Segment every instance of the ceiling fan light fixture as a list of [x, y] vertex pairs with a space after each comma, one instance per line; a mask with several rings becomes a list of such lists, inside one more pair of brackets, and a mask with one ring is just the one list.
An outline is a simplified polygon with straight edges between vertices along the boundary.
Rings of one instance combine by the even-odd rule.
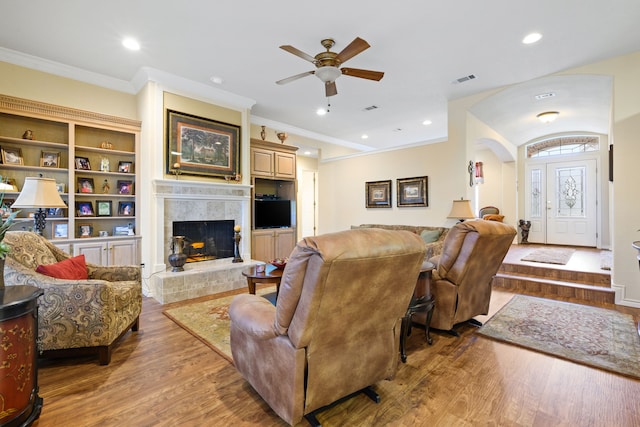
[[550, 123], [554, 121], [558, 116], [560, 112], [554, 111], [546, 111], [548, 112], [543, 112], [538, 114], [536, 117], [543, 123]]
[[317, 68], [315, 74], [319, 79], [325, 83], [333, 82], [342, 74], [339, 68], [332, 66], [325, 66]]

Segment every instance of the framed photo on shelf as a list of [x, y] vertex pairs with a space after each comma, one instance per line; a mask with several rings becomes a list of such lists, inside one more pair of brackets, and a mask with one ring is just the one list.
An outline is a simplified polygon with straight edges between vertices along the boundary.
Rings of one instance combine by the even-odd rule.
[[94, 213], [92, 202], [88, 201], [89, 202], [76, 202], [77, 217], [78, 216], [95, 216], [95, 211]]
[[119, 202], [118, 209], [118, 215], [121, 216], [133, 216], [134, 214], [134, 202]]
[[422, 177], [406, 178], [396, 180], [397, 184], [397, 207], [424, 207], [428, 206], [428, 190], [427, 192], [428, 179], [427, 175]]
[[81, 238], [85, 238], [92, 237], [93, 233], [93, 226], [90, 224], [79, 224], [78, 227], [78, 236]]
[[113, 229], [113, 235], [115, 236], [130, 235], [130, 230], [132, 230], [132, 227], [131, 229], [128, 225], [126, 226], [114, 226]]
[[366, 208], [391, 208], [391, 180], [387, 180], [383, 181], [367, 182], [366, 181], [365, 186]]
[[126, 195], [130, 195], [133, 194], [133, 182], [128, 180], [118, 180], [117, 183], [117, 190], [118, 194]]
[[60, 183], [56, 182], [56, 186], [58, 193], [64, 193], [65, 191], [65, 183]]
[[65, 215], [65, 208], [48, 208], [47, 210], [46, 208], [46, 213], [47, 217], [64, 217]]
[[132, 173], [133, 169], [132, 166], [133, 166], [132, 162], [128, 161], [120, 161], [118, 167], [118, 172], [125, 173]]
[[78, 193], [83, 193], [87, 194], [90, 193], [94, 193], [94, 183], [93, 178], [87, 178], [79, 177], [77, 179]]
[[112, 201], [108, 200], [100, 200], [96, 201], [96, 214], [98, 217], [103, 216], [112, 216]]
[[60, 152], [52, 152], [43, 150], [41, 153], [40, 164], [41, 167], [46, 167], [59, 168], [60, 158]]
[[10, 148], [2, 147], [1, 150], [2, 163], [4, 164], [19, 165], [24, 165], [23, 158], [21, 148]]
[[91, 170], [90, 162], [88, 158], [84, 157], [76, 156], [75, 159], [75, 165], [76, 169], [81, 170]]
[[227, 176], [235, 177], [240, 171], [240, 127], [238, 126], [171, 110], [167, 110], [166, 172], [171, 174], [174, 169], [179, 169], [181, 173], [187, 175], [206, 176], [223, 178]]
[[68, 238], [68, 221], [52, 221], [52, 231], [51, 233], [52, 239], [64, 239]]

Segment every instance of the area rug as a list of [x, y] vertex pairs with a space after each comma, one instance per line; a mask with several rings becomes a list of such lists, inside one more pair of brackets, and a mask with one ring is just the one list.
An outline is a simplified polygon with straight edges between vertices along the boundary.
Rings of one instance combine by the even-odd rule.
[[540, 248], [533, 251], [521, 259], [523, 261], [564, 265], [568, 262], [575, 251], [574, 249], [558, 248]]
[[[230, 345], [230, 320], [228, 314], [228, 310], [231, 300], [235, 295], [225, 297], [197, 302], [165, 310], [163, 313], [181, 327], [215, 351], [230, 362], [233, 363]], [[266, 287], [257, 289], [256, 294], [264, 296], [275, 291], [275, 287]]]
[[479, 329], [478, 333], [494, 339], [545, 353], [571, 361], [640, 379], [640, 339], [632, 316], [612, 310], [521, 295], [516, 295], [510, 301]]

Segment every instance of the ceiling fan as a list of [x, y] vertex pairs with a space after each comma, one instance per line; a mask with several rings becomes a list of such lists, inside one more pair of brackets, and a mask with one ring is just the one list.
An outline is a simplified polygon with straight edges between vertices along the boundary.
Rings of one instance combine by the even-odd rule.
[[306, 76], [314, 74], [325, 83], [325, 91], [327, 97], [333, 96], [337, 94], [337, 90], [335, 81], [340, 75], [344, 75], [378, 81], [384, 76], [383, 72], [351, 68], [340, 68], [340, 65], [370, 47], [366, 41], [357, 37], [339, 53], [329, 51], [334, 46], [335, 40], [328, 38], [321, 41], [322, 46], [326, 48], [326, 52], [319, 53], [314, 57], [305, 53], [294, 47], [289, 45], [280, 46], [280, 48], [312, 63], [318, 68], [318, 69], [298, 74], [275, 82], [280, 85], [294, 81]]

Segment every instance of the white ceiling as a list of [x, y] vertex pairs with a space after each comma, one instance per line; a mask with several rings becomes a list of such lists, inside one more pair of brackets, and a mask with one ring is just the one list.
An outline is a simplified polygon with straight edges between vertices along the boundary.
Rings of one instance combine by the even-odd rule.
[[[304, 129], [329, 141], [366, 150], [374, 150], [442, 140], [447, 137], [447, 101], [492, 89], [516, 85], [474, 107], [472, 113], [518, 145], [542, 132], [608, 129], [610, 94], [611, 83], [598, 78], [552, 78], [531, 82], [538, 77], [636, 51], [640, 45], [640, 0], [540, 0], [535, 3], [509, 0], [405, 1], [360, 0], [308, 3], [298, 0], [261, 1], [199, 0], [180, 2], [161, 0], [67, 0], [58, 3], [49, 0], [5, 1], [0, 16], [0, 60], [7, 61], [133, 92], [135, 76], [144, 66], [254, 100], [252, 123], [277, 123], [285, 130]], [[335, 38], [337, 53], [356, 37], [363, 38], [372, 46], [347, 62], [345, 66], [386, 72], [380, 83], [342, 75], [337, 81], [338, 94], [330, 99], [330, 113], [320, 118], [314, 111], [327, 106], [323, 83], [313, 75], [282, 86], [274, 84], [277, 80], [314, 69], [314, 65], [279, 48], [287, 43], [313, 56], [323, 50], [320, 39]], [[531, 96], [550, 88], [558, 93], [551, 106], [562, 113], [552, 127], [539, 128], [534, 118], [544, 104], [532, 102]], [[120, 44], [124, 35], [137, 38], [143, 48], [137, 52], [126, 51]], [[520, 40], [533, 30], [543, 34], [542, 40], [533, 45], [523, 45]], [[478, 78], [455, 85], [455, 79], [472, 74]], [[214, 75], [224, 80], [219, 86], [210, 80]], [[379, 107], [369, 112], [363, 109], [372, 105]], [[426, 119], [433, 121], [429, 127], [421, 124]]]

